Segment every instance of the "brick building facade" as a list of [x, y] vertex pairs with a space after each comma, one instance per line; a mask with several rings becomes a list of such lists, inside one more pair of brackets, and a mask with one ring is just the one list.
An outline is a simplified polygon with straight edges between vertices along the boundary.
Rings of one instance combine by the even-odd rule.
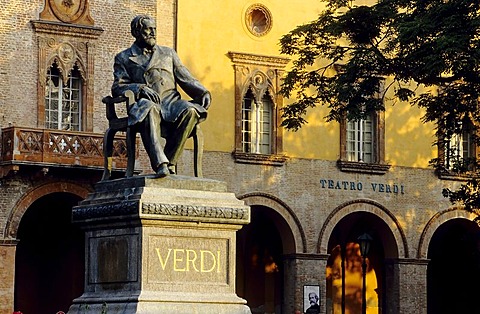
[[[428, 165], [428, 160], [437, 156], [433, 148], [433, 126], [420, 123], [421, 111], [401, 103], [389, 108], [374, 123], [378, 158], [369, 162], [348, 159], [344, 136], [349, 126], [323, 122], [323, 109], [308, 114], [309, 124], [297, 133], [279, 128], [281, 105], [289, 100], [277, 96], [282, 74], [291, 61], [278, 53], [278, 39], [295, 26], [315, 18], [323, 4], [310, 0], [294, 6], [284, 1], [202, 1], [184, 0], [74, 1], [70, 10], [62, 11], [62, 1], [1, 1], [4, 7], [0, 15], [0, 126], [2, 130], [0, 176], [0, 313], [54, 313], [60, 310], [67, 311], [71, 300], [83, 292], [83, 233], [70, 223], [71, 207], [84, 198], [101, 178], [103, 167], [101, 143], [107, 123], [101, 99], [111, 91], [113, 56], [132, 42], [129, 27], [132, 18], [141, 12], [156, 17], [159, 43], [175, 48], [186, 65], [212, 93], [213, 101], [208, 120], [201, 125], [206, 138], [203, 165], [204, 177], [227, 182], [229, 189], [252, 207], [252, 222], [237, 233], [237, 294], [245, 298], [253, 313], [293, 313], [306, 311], [309, 291], [318, 293], [321, 313], [360, 313], [362, 285], [362, 260], [357, 242], [360, 235], [368, 233], [373, 240], [367, 259], [366, 283], [367, 313], [473, 313], [474, 297], [468, 289], [478, 278], [478, 226], [473, 223], [473, 216], [460, 208], [453, 207], [441, 194], [443, 188], [455, 188], [461, 181], [452, 176], [439, 176]], [[46, 81], [52, 76], [54, 63], [63, 79], [75, 67], [82, 81], [80, 129], [45, 128], [49, 103]], [[258, 145], [251, 145], [245, 136], [245, 123], [258, 128], [261, 123], [243, 114], [247, 111], [268, 120], [267, 140], [260, 132], [248, 134]], [[179, 165], [179, 174], [191, 175], [193, 171], [191, 146], [186, 148]], [[142, 174], [149, 173], [149, 167], [141, 144], [136, 170]], [[121, 149], [115, 161], [119, 169], [126, 164]]]

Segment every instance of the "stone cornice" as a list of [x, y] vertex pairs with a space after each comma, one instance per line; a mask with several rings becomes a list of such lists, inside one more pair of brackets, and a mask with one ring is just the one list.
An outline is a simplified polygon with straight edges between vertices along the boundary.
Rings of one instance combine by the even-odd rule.
[[264, 55], [235, 52], [229, 51], [228, 55], [232, 62], [236, 64], [251, 64], [269, 66], [267, 67], [282, 69], [287, 65], [290, 60], [289, 58], [276, 56], [268, 56]]
[[32, 20], [31, 22], [35, 31], [38, 33], [59, 35], [79, 37], [83, 38], [96, 39], [105, 31], [102, 28], [90, 26], [79, 25], [62, 23], [60, 22], [37, 20]]
[[233, 223], [246, 224], [250, 222], [250, 215], [248, 207], [235, 208], [231, 207], [203, 206], [199, 205], [177, 204], [149, 203], [142, 203], [137, 199], [132, 201], [124, 201], [74, 207], [72, 214], [72, 221], [77, 222], [88, 220], [101, 220], [113, 218], [132, 217], [137, 217], [141, 219], [157, 219], [199, 221], [208, 222], [220, 220], [224, 223]]

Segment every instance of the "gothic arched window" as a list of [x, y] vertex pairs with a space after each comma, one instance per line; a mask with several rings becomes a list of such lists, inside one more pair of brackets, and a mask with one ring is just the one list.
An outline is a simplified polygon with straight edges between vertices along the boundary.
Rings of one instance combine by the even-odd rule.
[[77, 66], [72, 69], [65, 80], [63, 79], [62, 74], [55, 63], [47, 70], [47, 81], [45, 87], [45, 127], [51, 129], [56, 129], [74, 131], [81, 131], [82, 96], [83, 82]]

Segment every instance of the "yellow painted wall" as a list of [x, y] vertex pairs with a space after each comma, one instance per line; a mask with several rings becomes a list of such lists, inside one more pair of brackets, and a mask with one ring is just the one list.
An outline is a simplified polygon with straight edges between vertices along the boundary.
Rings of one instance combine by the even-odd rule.
[[[234, 79], [233, 64], [227, 55], [229, 51], [277, 56], [282, 56], [279, 51], [279, 39], [296, 26], [315, 19], [324, 7], [325, 3], [318, 0], [286, 1], [259, 1], [243, 0], [229, 1], [207, 0], [178, 0], [177, 50], [184, 63], [199, 80], [212, 92], [213, 102], [207, 121], [202, 124], [205, 136], [205, 150], [231, 152], [234, 148], [235, 107], [234, 102]], [[434, 131], [432, 125], [425, 125], [419, 120], [423, 112], [407, 104], [398, 103], [386, 105], [386, 161], [391, 164], [415, 167], [427, 167], [430, 159], [436, 157], [436, 152], [432, 146]], [[320, 107], [309, 111], [307, 118], [308, 124], [296, 132], [284, 130], [284, 152], [291, 157], [337, 160], [339, 156], [339, 125], [334, 122], [326, 123], [324, 119], [328, 109]], [[256, 37], [249, 33], [245, 26], [244, 16], [248, 7], [255, 3], [260, 3], [266, 6], [272, 14], [273, 26], [270, 32], [262, 37]]]

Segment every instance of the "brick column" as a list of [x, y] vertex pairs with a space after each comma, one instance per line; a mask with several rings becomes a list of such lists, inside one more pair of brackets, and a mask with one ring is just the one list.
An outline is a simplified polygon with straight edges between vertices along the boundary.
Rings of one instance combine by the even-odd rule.
[[386, 298], [387, 310], [385, 313], [408, 313], [427, 314], [427, 267], [429, 260], [425, 259], [395, 259], [387, 262], [387, 277]]
[[320, 308], [320, 314], [325, 314], [326, 308], [326, 266], [329, 255], [319, 254], [310, 254], [298, 253], [296, 254], [286, 255], [284, 258], [284, 267], [285, 271], [284, 276], [284, 309], [285, 313], [294, 313], [298, 310], [303, 314], [304, 300], [303, 290], [305, 285], [318, 285], [320, 288], [319, 302]]
[[14, 310], [14, 289], [15, 267], [15, 258], [16, 246], [18, 241], [11, 239], [0, 239], [0, 314], [11, 314]]

